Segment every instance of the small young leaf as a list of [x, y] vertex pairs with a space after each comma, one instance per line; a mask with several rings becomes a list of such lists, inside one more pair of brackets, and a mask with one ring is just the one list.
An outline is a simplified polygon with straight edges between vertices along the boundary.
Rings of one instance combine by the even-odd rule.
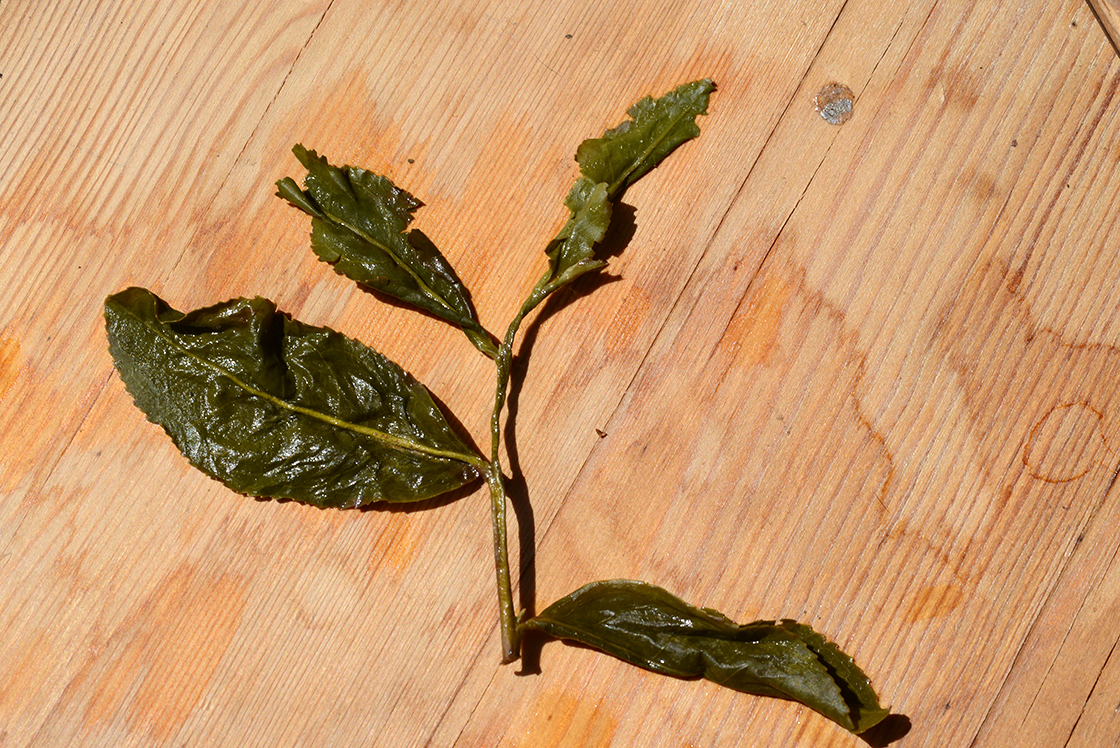
[[623, 580], [593, 582], [556, 602], [523, 625], [558, 638], [576, 641], [652, 671], [679, 677], [701, 677], [742, 692], [794, 700], [803, 703], [854, 733], [862, 732], [885, 718], [889, 712], [881, 707], [867, 677], [848, 656], [809, 627], [790, 620], [756, 622], [740, 625], [714, 610], [693, 607], [663, 589], [647, 583]]
[[597, 184], [581, 176], [573, 186], [565, 202], [571, 213], [570, 219], [545, 250], [549, 260], [549, 272], [550, 286], [556, 289], [583, 274], [607, 265], [605, 261], [594, 259], [595, 246], [604, 236], [609, 225], [612, 209], [604, 184]]
[[681, 85], [658, 99], [646, 96], [628, 109], [631, 119], [608, 131], [601, 138], [585, 140], [578, 148], [576, 158], [583, 176], [596, 183], [606, 183], [609, 198], [613, 200], [623, 190], [653, 168], [679, 145], [699, 135], [700, 131], [695, 121], [696, 117], [706, 114], [710, 95], [715, 89], [714, 83], [708, 78]]
[[307, 170], [302, 191], [290, 176], [277, 182], [277, 195], [312, 216], [312, 248], [322, 261], [332, 264], [337, 272], [357, 282], [429, 312], [459, 327], [479, 350], [491, 357], [496, 356], [496, 346], [478, 321], [465, 288], [448, 262], [428, 238], [415, 230], [405, 233], [420, 202], [386, 178], [353, 166], [335, 167], [314, 151], [297, 144], [292, 151]]
[[161, 425], [192, 464], [236, 491], [256, 496], [288, 498], [322, 507], [355, 507], [376, 501], [405, 502], [430, 498], [474, 481], [485, 462], [457, 437], [425, 388], [383, 355], [330, 329], [305, 325], [280, 314], [266, 298], [238, 299], [182, 314], [145, 289], [130, 288], [106, 299], [105, 314], [110, 351], [126, 388], [151, 421]]
[[681, 144], [700, 134], [695, 118], [705, 114], [714, 83], [707, 78], [680, 86], [657, 100], [647, 96], [636, 103], [627, 111], [632, 118], [605, 132], [601, 138], [585, 140], [577, 150], [576, 157], [582, 175], [573, 186], [565, 202], [571, 214], [569, 220], [545, 250], [549, 260], [549, 271], [541, 283], [545, 296], [585, 273], [606, 265], [604, 261], [594, 259], [594, 246], [604, 237], [610, 221], [612, 204], [628, 186], [652, 169]]

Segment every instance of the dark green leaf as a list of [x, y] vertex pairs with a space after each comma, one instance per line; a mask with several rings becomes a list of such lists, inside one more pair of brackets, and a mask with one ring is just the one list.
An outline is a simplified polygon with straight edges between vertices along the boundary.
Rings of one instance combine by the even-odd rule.
[[582, 175], [595, 183], [606, 183], [608, 195], [612, 200], [623, 190], [653, 168], [679, 145], [699, 135], [700, 131], [695, 121], [696, 117], [706, 114], [710, 95], [716, 86], [709, 78], [686, 83], [657, 99], [648, 96], [635, 103], [628, 111], [631, 118], [613, 129], [606, 131], [601, 138], [584, 141], [577, 150], [576, 159], [580, 165]]
[[628, 109], [631, 119], [605, 132], [601, 138], [585, 140], [577, 150], [576, 157], [582, 174], [570, 191], [565, 203], [571, 214], [568, 222], [546, 249], [550, 264], [549, 272], [541, 283], [545, 296], [583, 274], [604, 266], [604, 261], [594, 259], [595, 245], [604, 237], [610, 221], [612, 202], [630, 185], [653, 168], [678, 146], [700, 134], [695, 118], [705, 114], [714, 85], [711, 80], [705, 79], [685, 84], [657, 99], [645, 97]]
[[551, 288], [557, 288], [572, 281], [578, 276], [606, 265], [605, 261], [594, 259], [594, 247], [604, 236], [609, 225], [612, 209], [605, 186], [581, 177], [572, 188], [565, 202], [571, 213], [570, 219], [557, 236], [546, 248], [550, 269], [549, 277]]
[[496, 346], [478, 321], [465, 288], [448, 262], [428, 238], [415, 230], [406, 233], [414, 212], [422, 203], [384, 177], [353, 166], [335, 167], [314, 151], [297, 144], [292, 151], [308, 171], [302, 191], [292, 178], [284, 178], [277, 183], [277, 195], [312, 216], [312, 248], [320, 259], [333, 265], [336, 271], [357, 282], [429, 312], [461, 328], [478, 348], [491, 357], [496, 356]]
[[652, 671], [679, 677], [702, 677], [738, 691], [799, 701], [853, 732], [862, 732], [887, 717], [869, 681], [852, 659], [809, 627], [790, 620], [756, 622], [740, 625], [714, 610], [693, 607], [661, 588], [643, 582], [614, 580], [591, 583], [558, 601], [523, 625], [556, 637], [576, 641]]
[[125, 386], [149, 419], [163, 427], [192, 464], [237, 491], [252, 495], [292, 499], [322, 507], [354, 507], [377, 501], [408, 502], [436, 496], [474, 481], [485, 463], [455, 435], [425, 388], [383, 355], [330, 329], [305, 325], [280, 314], [266, 298], [237, 299], [183, 315], [145, 289], [130, 288], [106, 299], [105, 313], [110, 350]]

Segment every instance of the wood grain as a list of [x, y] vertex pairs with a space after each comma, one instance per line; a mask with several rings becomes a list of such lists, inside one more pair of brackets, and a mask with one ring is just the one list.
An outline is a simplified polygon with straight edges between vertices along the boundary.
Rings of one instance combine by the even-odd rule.
[[1120, 52], [1120, 3], [1116, 0], [1088, 0], [1102, 26], [1115, 48]]
[[[809, 622], [858, 658], [888, 705], [912, 723], [902, 746], [1112, 746], [1120, 737], [1118, 493], [1120, 334], [1120, 61], [1086, 4], [1049, 0], [1026, 10], [960, 1], [912, 0], [889, 10], [867, 0], [802, 3], [469, 0], [459, 3], [262, 2], [22, 3], [0, 4], [0, 523], [0, 745], [727, 746], [864, 745], [801, 707], [656, 676], [582, 649], [551, 643], [533, 650], [524, 674], [500, 665], [485, 492], [415, 511], [330, 512], [239, 498], [193, 470], [130, 403], [106, 353], [99, 307], [107, 293], [145, 284], [183, 310], [238, 295], [263, 294], [309, 324], [328, 324], [375, 346], [425, 382], [479, 443], [486, 434], [493, 371], [454, 330], [358, 291], [307, 252], [307, 219], [271, 196], [273, 181], [297, 170], [292, 143], [383, 172], [427, 203], [416, 221], [458, 268], [487, 327], [501, 329], [544, 266], [543, 243], [559, 227], [579, 141], [619, 122], [629, 102], [703, 75], [719, 84], [701, 135], [626, 194], [607, 274], [566, 291], [528, 323], [520, 346], [511, 451], [520, 603], [533, 610], [595, 578], [639, 577], [741, 620], [790, 616]], [[831, 82], [853, 91], [853, 117], [834, 127], [813, 110], [814, 94]]]

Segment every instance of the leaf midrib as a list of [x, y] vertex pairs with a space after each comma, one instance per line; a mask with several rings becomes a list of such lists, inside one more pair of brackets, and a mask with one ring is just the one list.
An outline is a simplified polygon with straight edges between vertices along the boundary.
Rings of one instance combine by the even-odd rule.
[[173, 338], [164, 333], [160, 324], [132, 314], [134, 318], [149, 329], [167, 345], [231, 381], [250, 395], [263, 399], [275, 406], [373, 439], [397, 451], [414, 452], [434, 457], [453, 460], [468, 464], [484, 472], [488, 465], [482, 457], [435, 448], [378, 430], [349, 422], [326, 413], [292, 403], [252, 386], [233, 373], [185, 348]]
[[[325, 216], [336, 224], [350, 231], [363, 240], [386, 253], [415, 280], [425, 294], [437, 301], [452, 313], [458, 315], [459, 313], [453, 306], [430, 286], [416, 271], [386, 244], [369, 235], [359, 227], [336, 215], [321, 204], [319, 206]], [[353, 182], [349, 174], [344, 172], [350, 191], [356, 195]], [[356, 206], [359, 202], [355, 200]]]
[[645, 161], [659, 144], [666, 140], [669, 134], [675, 130], [679, 123], [689, 116], [687, 108], [670, 121], [670, 125], [663, 130], [660, 136], [655, 138], [649, 146], [642, 153], [640, 158], [633, 160], [630, 166], [615, 182], [611, 183], [607, 194], [613, 199], [622, 184], [637, 167]]

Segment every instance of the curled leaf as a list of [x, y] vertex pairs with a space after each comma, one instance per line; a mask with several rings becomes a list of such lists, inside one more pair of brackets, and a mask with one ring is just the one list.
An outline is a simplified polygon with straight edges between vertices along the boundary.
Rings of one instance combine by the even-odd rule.
[[613, 580], [590, 583], [556, 602], [522, 626], [593, 647], [625, 661], [656, 672], [679, 677], [701, 677], [741, 692], [794, 700], [812, 708], [852, 732], [860, 733], [881, 721], [890, 712], [881, 707], [868, 679], [849, 656], [808, 626], [791, 620], [756, 622], [740, 625], [714, 610], [691, 606], [660, 587], [637, 581]]
[[354, 166], [335, 167], [314, 151], [297, 144], [292, 151], [307, 170], [302, 190], [290, 176], [277, 182], [277, 195], [312, 216], [312, 247], [319, 258], [350, 279], [431, 313], [459, 327], [477, 348], [491, 357], [497, 354], [491, 338], [477, 319], [466, 289], [446, 259], [428, 237], [416, 230], [407, 231], [414, 212], [422, 204], [406, 191], [397, 187], [387, 178]]
[[106, 299], [105, 314], [110, 350], [119, 374], [136, 403], [151, 421], [161, 425], [192, 464], [236, 491], [256, 496], [288, 498], [322, 507], [354, 507], [377, 501], [405, 502], [431, 498], [474, 481], [485, 462], [454, 433], [426, 389], [394, 363], [373, 350], [328, 328], [309, 326], [279, 314], [267, 298], [238, 299], [182, 314], [145, 289], [130, 288]]

